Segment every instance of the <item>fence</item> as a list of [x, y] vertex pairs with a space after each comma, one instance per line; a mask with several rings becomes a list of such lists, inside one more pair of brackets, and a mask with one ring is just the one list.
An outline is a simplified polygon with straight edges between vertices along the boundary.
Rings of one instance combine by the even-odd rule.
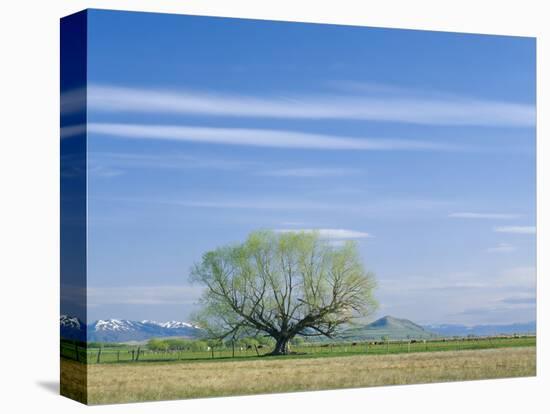
[[[291, 346], [291, 353], [307, 356], [354, 355], [358, 354], [375, 355], [419, 352], [452, 351], [524, 346], [532, 346], [536, 344], [536, 336], [514, 336], [506, 337], [441, 338], [426, 340], [402, 340], [368, 341], [328, 343], [310, 343]], [[61, 356], [70, 359], [89, 364], [147, 362], [209, 360], [214, 359], [248, 358], [261, 356], [271, 352], [271, 347], [263, 345], [255, 346], [249, 346], [209, 347], [199, 351], [186, 349], [159, 351], [150, 350], [145, 345], [139, 346], [131, 346], [92, 348], [87, 348], [84, 343], [61, 341]]]

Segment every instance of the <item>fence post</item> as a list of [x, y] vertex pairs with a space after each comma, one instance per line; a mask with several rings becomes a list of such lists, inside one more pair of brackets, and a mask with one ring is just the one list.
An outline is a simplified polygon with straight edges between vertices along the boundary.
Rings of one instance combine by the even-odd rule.
[[75, 348], [75, 358], [77, 362], [81, 362], [79, 360], [79, 353], [78, 344], [76, 340], [75, 340], [74, 344]]
[[117, 353], [117, 362], [120, 362], [120, 350], [118, 350]]
[[97, 361], [95, 362], [99, 364], [100, 362], [100, 360], [102, 348], [100, 347], [98, 351], [97, 357]]
[[259, 353], [258, 349], [256, 345], [254, 345], [257, 356], [260, 356]]
[[140, 353], [140, 348], [139, 345], [136, 353], [136, 361], [140, 360], [139, 359]]
[[133, 348], [131, 352], [132, 354], [132, 361], [136, 360], [135, 359], [135, 351]]
[[235, 342], [236, 341], [232, 340], [232, 358], [235, 358]]

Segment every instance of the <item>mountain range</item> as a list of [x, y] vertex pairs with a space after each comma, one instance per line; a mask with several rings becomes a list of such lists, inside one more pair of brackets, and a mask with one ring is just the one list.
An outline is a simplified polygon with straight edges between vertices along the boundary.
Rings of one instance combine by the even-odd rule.
[[[536, 329], [535, 322], [505, 325], [485, 325], [469, 326], [454, 324], [431, 325], [421, 326], [409, 320], [397, 318], [388, 315], [367, 324], [356, 324], [343, 331], [336, 339], [357, 341], [364, 340], [378, 340], [386, 338], [391, 340], [408, 339], [431, 339], [439, 337], [466, 336], [470, 335], [485, 336], [504, 334], [514, 334], [535, 333]], [[199, 338], [204, 335], [204, 331], [199, 327], [189, 323], [177, 321], [159, 322], [146, 320], [136, 321], [115, 319], [99, 320], [87, 325], [77, 318], [66, 315], [60, 315], [60, 332], [62, 338], [74, 340], [86, 341], [86, 337], [89, 342], [118, 342], [145, 341], [152, 338], [172, 337]]]
[[463, 337], [470, 335], [479, 336], [510, 335], [515, 334], [532, 334], [536, 333], [536, 322], [534, 321], [525, 323], [503, 324], [492, 324], [468, 326], [464, 325], [456, 324], [426, 325], [424, 328], [437, 334], [444, 337], [458, 336]]
[[60, 319], [60, 333], [62, 338], [68, 339], [86, 341], [86, 335], [89, 342], [117, 342], [140, 341], [147, 340], [151, 338], [168, 337], [173, 337], [196, 338], [203, 335], [203, 330], [196, 326], [188, 323], [179, 321], [159, 322], [146, 320], [140, 321], [122, 320], [118, 319], [98, 320], [86, 326], [79, 318], [62, 315]]
[[344, 340], [377, 340], [386, 338], [391, 340], [408, 339], [428, 339], [435, 338], [439, 335], [409, 320], [397, 318], [387, 315], [368, 324], [352, 326], [341, 333], [339, 337]]
[[86, 341], [86, 325], [78, 318], [73, 316], [65, 315], [60, 315], [60, 334], [61, 338], [82, 341]]

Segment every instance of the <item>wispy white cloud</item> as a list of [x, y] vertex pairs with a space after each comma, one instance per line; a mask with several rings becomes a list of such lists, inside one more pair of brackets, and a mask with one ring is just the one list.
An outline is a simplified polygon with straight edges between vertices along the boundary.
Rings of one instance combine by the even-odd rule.
[[61, 288], [61, 299], [62, 303], [68, 303], [80, 305], [86, 303], [87, 290], [85, 286], [71, 285], [66, 283], [62, 283]]
[[[499, 297], [510, 296], [519, 292], [524, 291], [531, 295], [536, 283], [536, 268], [531, 266], [518, 266], [487, 273], [463, 272], [433, 272], [423, 275], [401, 275], [393, 277], [385, 276], [379, 280], [380, 289], [385, 292], [400, 293], [406, 294], [410, 291], [426, 292], [435, 291], [445, 291], [452, 295], [456, 294], [455, 290], [471, 290], [487, 294], [491, 293]], [[468, 297], [460, 294], [467, 303]]]
[[343, 204], [330, 204], [308, 200], [290, 199], [271, 199], [263, 197], [252, 199], [236, 199], [228, 198], [212, 199], [202, 198], [190, 199], [168, 198], [122, 197], [92, 197], [96, 201], [131, 203], [156, 204], [163, 204], [191, 208], [225, 209], [248, 210], [348, 210], [350, 206]]
[[451, 274], [447, 274], [439, 278], [424, 276], [409, 276], [402, 278], [385, 278], [380, 281], [380, 287], [383, 291], [396, 293], [405, 292], [434, 292], [445, 291], [452, 292], [468, 290], [475, 290], [484, 289], [490, 287], [490, 282], [481, 280], [470, 276], [464, 276], [463, 278]]
[[[369, 96], [392, 97], [405, 97], [416, 98], [421, 97], [425, 98], [430, 97], [448, 97], [452, 95], [448, 94], [437, 92], [424, 90], [392, 84], [376, 82], [345, 80], [336, 80], [327, 82], [327, 86], [337, 90], [355, 94], [368, 94]], [[457, 95], [453, 95], [453, 99], [457, 99]]]
[[490, 253], [510, 253], [516, 251], [516, 247], [510, 244], [506, 243], [499, 243], [497, 246], [491, 247], [486, 250]]
[[86, 99], [87, 95], [85, 86], [81, 88], [76, 88], [62, 93], [60, 101], [60, 109], [62, 115], [75, 113], [86, 110]]
[[310, 233], [314, 232], [318, 233], [321, 238], [330, 239], [344, 240], [351, 239], [356, 239], [369, 238], [373, 236], [368, 233], [359, 231], [344, 229], [318, 229], [312, 228], [310, 229], [275, 229], [276, 232], [285, 233], [303, 232]]
[[305, 167], [285, 168], [275, 165], [267, 165], [263, 163], [242, 160], [193, 155], [171, 152], [155, 153], [97, 152], [90, 152], [88, 158], [88, 170], [92, 175], [100, 177], [112, 177], [124, 174], [126, 170], [135, 169], [157, 169], [180, 170], [198, 169], [232, 171], [243, 171], [250, 174], [271, 177], [300, 177], [304, 178], [335, 177], [357, 174], [362, 170], [342, 167]]
[[524, 234], [536, 234], [536, 227], [534, 226], [500, 226], [494, 228], [494, 231], [500, 233]]
[[532, 266], [522, 266], [510, 268], [504, 271], [499, 274], [498, 285], [503, 286], [513, 286], [517, 287], [520, 286], [534, 288], [536, 285], [536, 268]]
[[516, 296], [508, 297], [501, 299], [501, 302], [504, 303], [514, 305], [532, 305], [536, 304], [536, 296], [528, 296], [522, 295], [524, 296]]
[[282, 118], [303, 119], [345, 119], [398, 122], [437, 125], [533, 126], [535, 122], [535, 109], [533, 105], [485, 100], [467, 97], [421, 97], [392, 95], [388, 96], [342, 95], [283, 94], [262, 97], [194, 91], [175, 91], [156, 89], [141, 89], [98, 84], [88, 87], [88, 107], [94, 111], [109, 112], [164, 113], [238, 117]]
[[84, 124], [77, 124], [75, 125], [70, 125], [64, 126], [60, 129], [60, 133], [61, 139], [65, 139], [74, 137], [80, 135], [82, 135], [86, 133], [86, 125]]
[[235, 170], [247, 167], [259, 167], [261, 164], [238, 160], [231, 160], [224, 158], [197, 156], [170, 151], [162, 153], [137, 153], [115, 152], [90, 152], [88, 158], [88, 163], [119, 169], [198, 169], [221, 170]]
[[262, 175], [278, 177], [307, 177], [311, 178], [316, 177], [321, 177], [342, 176], [356, 174], [360, 171], [358, 169], [344, 168], [285, 168], [287, 169], [282, 169], [270, 170], [259, 173]]
[[110, 178], [119, 176], [124, 174], [126, 172], [117, 168], [112, 168], [108, 166], [103, 165], [95, 164], [88, 162], [88, 172], [91, 176], [103, 178]]
[[267, 200], [262, 200], [167, 200], [166, 203], [187, 207], [223, 209], [242, 209], [265, 210], [319, 210], [346, 209], [347, 205], [329, 205], [322, 203], [308, 201], [292, 200], [283, 200], [279, 199]]
[[280, 223], [284, 226], [303, 226], [305, 224], [304, 222], [296, 221], [288, 221]]
[[504, 220], [513, 219], [521, 217], [521, 216], [517, 214], [501, 213], [489, 213], [467, 212], [457, 212], [455, 213], [451, 213], [447, 216], [451, 218], [475, 219]]
[[191, 305], [195, 303], [199, 297], [202, 291], [201, 287], [178, 285], [176, 286], [163, 285], [159, 286], [135, 286], [113, 287], [87, 287], [87, 294], [88, 306], [115, 305]]
[[365, 216], [381, 217], [386, 216], [396, 216], [403, 217], [415, 214], [433, 214], [434, 210], [446, 208], [452, 203], [440, 200], [420, 199], [376, 199], [365, 201], [356, 201], [352, 203], [341, 202], [325, 198], [316, 200], [305, 197], [273, 198], [268, 195], [262, 195], [255, 198], [245, 198], [237, 199], [220, 195], [219, 198], [203, 197], [197, 196], [189, 199], [181, 198], [121, 197], [123, 196], [95, 197], [90, 198], [94, 201], [113, 203], [118, 202], [124, 203], [163, 204], [177, 206], [184, 208], [252, 210], [288, 210], [293, 212], [297, 210], [304, 211], [320, 211], [356, 213]]
[[524, 323], [532, 321], [536, 319], [536, 315], [534, 305], [533, 303], [511, 304], [505, 302], [493, 301], [491, 303], [483, 304], [479, 307], [467, 308], [460, 312], [459, 315], [464, 315], [473, 317], [475, 319], [482, 318], [486, 321], [483, 323], [495, 323], [502, 324], [502, 321], [506, 321], [510, 324], [517, 323]]
[[238, 145], [262, 147], [326, 150], [376, 150], [380, 151], [403, 150], [430, 150], [447, 151], [464, 150], [465, 148], [456, 145], [424, 141], [397, 139], [356, 138], [282, 130], [241, 128], [223, 128], [173, 125], [130, 124], [118, 123], [89, 123], [87, 132], [121, 138], [136, 139], [163, 140], [231, 145]]
[[[501, 322], [508, 323], [531, 320], [531, 310], [536, 294], [536, 269], [530, 266], [523, 266], [485, 272], [462, 271], [449, 273], [435, 270], [425, 274], [399, 274], [392, 277], [380, 272], [378, 276], [378, 298], [388, 307], [384, 311], [391, 314], [406, 313], [411, 319], [424, 323], [440, 322], [473, 324]], [[423, 303], [422, 307], [418, 308], [418, 303]], [[477, 309], [474, 316], [472, 309]]]

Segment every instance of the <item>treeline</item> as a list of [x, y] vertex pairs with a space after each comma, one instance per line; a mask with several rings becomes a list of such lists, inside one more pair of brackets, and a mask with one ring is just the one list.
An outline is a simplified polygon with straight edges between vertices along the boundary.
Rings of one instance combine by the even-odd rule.
[[111, 348], [123, 348], [128, 346], [128, 345], [120, 343], [102, 342], [88, 342], [87, 345], [88, 348], [102, 348], [106, 347]]
[[174, 338], [168, 338], [164, 339], [150, 339], [147, 344], [147, 349], [154, 351], [183, 350], [196, 351], [202, 351], [207, 349], [208, 345], [207, 341], [199, 340], [193, 340]]
[[[263, 346], [273, 347], [275, 343], [273, 339], [269, 337], [249, 337], [232, 340], [227, 340], [221, 341], [217, 340], [189, 339], [176, 338], [150, 339], [147, 344], [147, 349], [154, 351], [205, 351], [213, 348], [218, 349], [230, 349], [234, 347], [239, 348], [251, 348]], [[296, 338], [294, 345], [299, 345], [304, 341], [300, 338]]]
[[[152, 351], [192, 351], [197, 352], [209, 350], [213, 348], [217, 350], [230, 349], [234, 347], [238, 349], [241, 348], [248, 349], [256, 347], [272, 347], [276, 344], [272, 338], [260, 336], [261, 337], [249, 337], [232, 340], [227, 340], [221, 341], [217, 340], [174, 338], [155, 338], [148, 341], [146, 347]], [[68, 347], [72, 349], [76, 346], [83, 349], [127, 348], [132, 346], [124, 343], [100, 342], [93, 341], [87, 342], [64, 339], [61, 339], [61, 347]], [[296, 337], [291, 341], [291, 345], [295, 346], [304, 345], [309, 342], [300, 337]]]

